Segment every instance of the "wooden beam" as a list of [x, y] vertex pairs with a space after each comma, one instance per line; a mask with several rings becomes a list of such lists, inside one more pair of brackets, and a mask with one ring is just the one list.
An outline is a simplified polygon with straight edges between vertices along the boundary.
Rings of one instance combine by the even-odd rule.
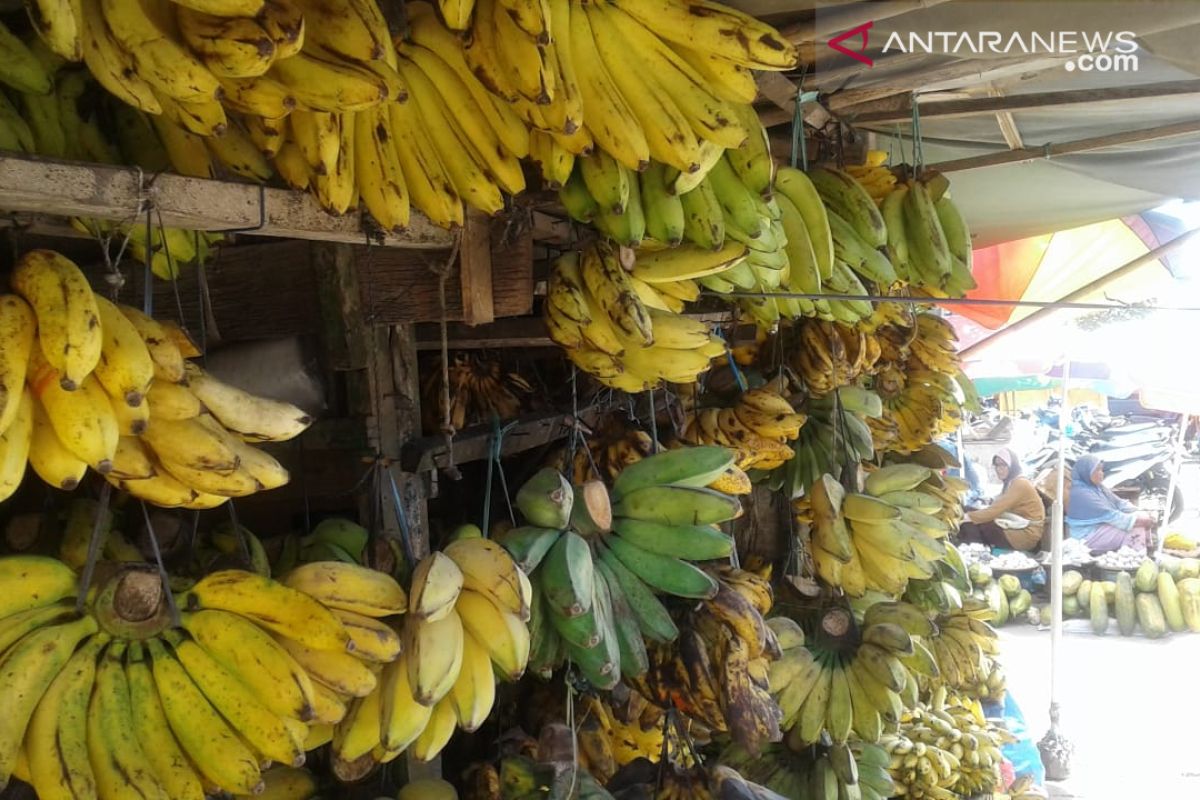
[[[778, 72], [759, 72], [756, 77], [759, 93], [774, 104], [787, 115], [787, 121], [794, 120], [797, 93], [800, 87], [790, 79]], [[804, 122], [816, 128], [822, 128], [830, 121], [831, 117], [827, 110], [818, 103], [813, 102], [806, 105], [804, 109]]]
[[[451, 462], [450, 456], [453, 452], [453, 463], [457, 465], [489, 458], [492, 453], [493, 426], [489, 423], [466, 428], [455, 435], [448, 449], [444, 436], [439, 435], [412, 440], [404, 444], [401, 466], [409, 472], [420, 473], [448, 466]], [[568, 413], [542, 413], [529, 415], [519, 418], [502, 438], [500, 455], [504, 457], [527, 451], [565, 437], [571, 433], [578, 423], [588, 427], [593, 426], [599, 411], [596, 407], [590, 406], [580, 410], [578, 418], [574, 418]]]
[[[1185, 80], [1133, 86], [1045, 92], [1016, 95], [993, 94], [989, 97], [919, 104], [922, 119], [949, 118], [1086, 104], [1150, 99], [1173, 96], [1200, 95], [1200, 80]], [[911, 96], [905, 95], [887, 99], [886, 107], [870, 110], [844, 108], [843, 113], [858, 124], [874, 123], [883, 124], [907, 121], [911, 118]]]
[[[997, 124], [1006, 143], [1011, 150], [1018, 150], [1025, 147], [1012, 112], [1008, 111], [997, 111], [996, 116]], [[1004, 93], [994, 84], [989, 82], [988, 91], [992, 97], [1002, 97]]]
[[[523, 317], [498, 320], [489, 324], [472, 327], [459, 323], [450, 323], [447, 327], [447, 339], [450, 349], [478, 349], [552, 347], [556, 346], [549, 337], [541, 317]], [[416, 326], [416, 349], [422, 351], [440, 351], [440, 324], [427, 323]]]
[[485, 213], [473, 208], [467, 208], [459, 253], [460, 261], [460, 279], [464, 322], [471, 326], [492, 322], [495, 318], [492, 291], [492, 252], [489, 219]]
[[1010, 57], [990, 59], [960, 59], [938, 66], [887, 79], [858, 88], [837, 92], [830, 95], [826, 104], [830, 111], [840, 115], [852, 113], [852, 107], [895, 95], [905, 95], [915, 91], [928, 90], [970, 79], [969, 83], [979, 83], [1013, 71], [1037, 70], [1060, 63], [1067, 56], [1046, 56], [1032, 59], [1028, 54]]
[[[169, 227], [211, 231], [243, 231], [265, 236], [360, 244], [366, 242], [362, 216], [357, 212], [338, 217], [327, 214], [311, 195], [252, 184], [200, 179], [170, 174], [145, 174], [140, 169], [0, 155], [0, 208], [6, 211], [89, 217], [120, 221], [143, 220], [147, 202], [154, 210], [154, 221]], [[383, 234], [379, 245], [408, 248], [443, 248], [449, 246], [451, 235], [415, 211], [408, 231]]]
[[925, 168], [945, 172], [958, 171], [1041, 159], [1112, 147], [1186, 135], [1200, 132], [1200, 120], [1125, 132], [1060, 143], [1049, 143], [1042, 147], [1028, 147], [1018, 150], [1003, 151], [930, 164]]

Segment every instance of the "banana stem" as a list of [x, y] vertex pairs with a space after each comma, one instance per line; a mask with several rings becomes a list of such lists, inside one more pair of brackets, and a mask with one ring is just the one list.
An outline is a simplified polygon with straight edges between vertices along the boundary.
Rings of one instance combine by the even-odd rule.
[[575, 497], [571, 515], [571, 522], [575, 529], [586, 537], [607, 533], [612, 527], [612, 508], [607, 488], [601, 481], [591, 480], [575, 488]]

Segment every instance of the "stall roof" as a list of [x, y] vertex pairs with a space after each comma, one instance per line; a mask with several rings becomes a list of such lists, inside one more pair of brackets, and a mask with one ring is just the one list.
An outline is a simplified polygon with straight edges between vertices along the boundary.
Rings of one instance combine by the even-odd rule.
[[[977, 247], [1134, 214], [1175, 198], [1200, 199], [1200, 48], [1200, 2], [1189, 0], [1142, 0], [1138, 2], [1081, 2], [893, 0], [889, 2], [817, 2], [789, 0], [732, 0], [732, 4], [777, 24], [807, 45], [803, 87], [821, 91], [821, 105], [857, 128], [879, 134], [878, 145], [911, 156], [911, 93], [917, 92], [924, 162], [930, 164], [1033, 147], [1040, 156], [1045, 147], [1120, 134], [1135, 141], [1050, 158], [954, 171], [951, 190], [975, 233]], [[1079, 31], [1076, 38], [1128, 30], [1137, 36], [1137, 69], [1108, 72], [1067, 70], [1068, 55], [1045, 52], [1032, 36]], [[907, 44], [910, 33], [927, 39], [929, 32], [995, 31], [1008, 43], [1014, 35], [1041, 52], [977, 53], [967, 44], [951, 54], [938, 44], [934, 53], [896, 51], [882, 52], [894, 32]], [[869, 67], [826, 46], [829, 38], [869, 21], [867, 54], [875, 63]], [[759, 107], [767, 122], [784, 123], [791, 117], [785, 109]], [[1149, 138], [1145, 131], [1167, 127], [1172, 135]], [[855, 50], [862, 40], [847, 40], [846, 45]]]

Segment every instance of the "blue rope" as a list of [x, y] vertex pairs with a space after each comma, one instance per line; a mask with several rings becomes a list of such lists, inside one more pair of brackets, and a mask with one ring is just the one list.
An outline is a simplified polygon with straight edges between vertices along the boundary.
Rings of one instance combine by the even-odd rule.
[[509, 514], [510, 520], [515, 527], [516, 519], [506, 478], [501, 459], [503, 437], [517, 425], [515, 421], [501, 428], [499, 417], [493, 413], [492, 421], [493, 425], [493, 431], [490, 438], [488, 463], [484, 503], [482, 530], [485, 538], [489, 536], [490, 522], [490, 511], [492, 503], [492, 492], [495, 470], [499, 471], [501, 484]]
[[411, 567], [415, 567], [416, 561], [411, 540], [411, 529], [405, 508], [394, 475], [390, 469], [381, 466], [380, 469], [385, 469], [388, 475], [392, 497], [398, 522], [401, 532], [401, 542], [405, 552], [405, 557]]

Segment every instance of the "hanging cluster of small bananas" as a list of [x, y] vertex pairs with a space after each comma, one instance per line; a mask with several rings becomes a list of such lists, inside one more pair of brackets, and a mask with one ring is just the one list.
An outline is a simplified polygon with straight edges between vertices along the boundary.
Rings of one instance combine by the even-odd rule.
[[972, 273], [972, 248], [971, 235], [964, 218], [947, 193], [949, 182], [943, 174], [930, 172], [917, 179], [909, 179], [895, 186], [883, 199], [880, 205], [880, 214], [886, 223], [886, 238], [883, 243], [898, 279], [930, 297], [961, 297], [976, 286]]
[[[853, 734], [865, 741], [877, 742], [884, 729], [897, 725], [905, 709], [917, 702], [918, 684], [902, 660], [914, 654], [914, 643], [906, 627], [932, 632], [932, 624], [922, 613], [903, 614], [903, 604], [881, 603], [869, 608], [860, 630], [860, 640], [848, 647], [841, 644], [824, 648], [815, 642], [807, 643], [798, 623], [786, 618], [771, 622], [785, 648], [782, 658], [771, 666], [771, 690], [783, 710], [788, 746], [797, 751], [820, 741], [823, 733], [836, 743], [845, 743]], [[821, 619], [822, 632], [833, 627], [833, 635], [842, 636], [851, 622], [849, 612], [838, 608]]]
[[0, 785], [15, 775], [31, 783], [40, 796], [203, 798], [210, 787], [242, 796], [263, 790], [262, 764], [300, 766], [334, 713], [304, 659], [380, 660], [400, 645], [393, 632], [391, 646], [376, 630], [391, 630], [377, 619], [404, 611], [404, 592], [390, 577], [360, 567], [315, 563], [295, 570], [283, 584], [247, 571], [230, 570], [209, 574], [176, 598], [182, 627], [174, 628], [157, 571], [136, 569], [119, 572], [89, 595], [85, 615], [76, 617], [74, 599], [79, 591], [75, 571], [60, 561], [35, 555], [0, 559], [0, 574], [7, 589], [0, 607], [0, 643], [5, 651], [0, 687], [7, 713], [0, 736]]
[[396, 649], [377, 677], [370, 672], [360, 674], [357, 682], [341, 686], [343, 690], [360, 687], [342, 719], [331, 732], [334, 773], [342, 780], [355, 781], [407, 751], [422, 762], [435, 758], [449, 742], [456, 728], [474, 732], [487, 719], [494, 705], [496, 678], [514, 682], [524, 673], [530, 650], [530, 632], [526, 625], [534, 597], [528, 579], [501, 546], [480, 536], [464, 536], [420, 561], [414, 572], [406, 616], [395, 639]]
[[789, 365], [799, 374], [811, 395], [825, 395], [838, 388], [856, 383], [861, 376], [872, 371], [879, 360], [882, 351], [877, 336], [859, 328], [820, 320], [807, 320], [797, 324], [777, 341], [776, 346], [782, 346], [782, 342], [795, 336], [798, 345], [785, 350]]
[[580, 253], [566, 253], [553, 264], [543, 315], [551, 338], [565, 349], [569, 360], [603, 384], [626, 392], [639, 392], [668, 382], [689, 384], [710, 367], [711, 359], [726, 352], [724, 341], [710, 333], [708, 325], [671, 311], [654, 285], [637, 281], [621, 263], [623, 253], [606, 243], [593, 243]]
[[885, 151], [872, 150], [868, 151], [864, 163], [860, 165], [846, 165], [844, 171], [856, 180], [867, 192], [878, 205], [893, 189], [897, 182], [896, 174], [886, 166], [888, 155]]
[[[618, 707], [610, 706], [614, 700], [589, 694], [583, 698], [582, 709], [575, 711], [579, 721], [576, 732], [578, 743], [580, 768], [588, 771], [602, 784], [607, 784], [618, 769], [638, 759], [657, 763], [662, 759], [665, 739], [667, 762], [690, 766], [694, 763], [690, 748], [681, 738], [679, 726], [667, 725], [663, 709], [647, 701], [637, 691], [629, 690], [629, 699]], [[684, 727], [691, 721], [683, 720]]]
[[911, 464], [899, 464], [880, 468], [868, 476], [863, 494], [848, 492], [831, 475], [824, 475], [815, 483], [806, 499], [793, 504], [805, 513], [800, 519], [810, 525], [810, 545], [808, 549], [818, 576], [827, 584], [855, 597], [871, 589], [897, 598], [904, 593], [910, 579], [927, 579], [933, 576], [935, 564], [945, 559], [948, 544], [943, 540], [951, 530], [943, 521], [921, 509], [933, 510], [936, 499], [925, 495], [922, 488], [928, 480], [937, 480], [929, 468]]
[[[460, 352], [454, 355], [449, 367], [450, 426], [456, 430], [461, 430], [469, 425], [489, 422], [494, 419], [507, 420], [518, 416], [522, 409], [522, 398], [533, 393], [533, 388], [520, 373], [507, 370], [499, 359], [494, 357]], [[444, 424], [445, 414], [442, 369], [432, 366], [422, 384], [422, 404], [423, 427], [427, 435], [441, 431]]]
[[747, 780], [758, 781], [767, 788], [786, 798], [809, 798], [813, 800], [849, 800], [854, 797], [863, 800], [884, 800], [894, 795], [895, 788], [888, 770], [889, 760], [887, 752], [873, 743], [854, 740], [848, 743], [834, 743], [826, 747], [809, 745], [796, 752], [784, 745], [768, 746], [761, 755], [753, 756], [736, 746], [728, 748], [721, 756], [721, 762], [739, 770]]
[[714, 526], [739, 516], [742, 508], [735, 498], [704, 487], [723, 474], [733, 461], [733, 454], [723, 448], [701, 447], [667, 451], [649, 456], [629, 466], [615, 479], [611, 496], [602, 482], [592, 480], [575, 488], [555, 469], [542, 469], [517, 492], [516, 503], [529, 525], [507, 531], [500, 540], [534, 584], [530, 623], [530, 666], [539, 675], [547, 676], [565, 660], [571, 661], [591, 684], [600, 689], [611, 689], [620, 680], [644, 673], [648, 666], [647, 641], [666, 644], [675, 640], [679, 630], [656, 593], [691, 598], [712, 598], [719, 589], [717, 581], [694, 563], [729, 557], [734, 541]]
[[884, 400], [884, 415], [869, 421], [878, 451], [915, 452], [944, 434], [954, 431], [961, 425], [963, 407], [968, 403], [968, 390], [975, 394], [970, 382], [962, 372], [956, 346], [957, 335], [948, 321], [936, 313], [922, 312], [913, 315], [906, 328], [904, 316], [897, 316], [877, 329], [882, 349], [880, 364], [871, 386]]
[[[28, 153], [50, 158], [67, 159], [108, 164], [133, 164], [151, 173], [170, 169], [171, 162], [162, 141], [142, 113], [120, 102], [97, 102], [98, 88], [85, 69], [62, 69], [65, 62], [34, 36], [27, 45], [3, 29], [0, 22], [0, 47], [9, 65], [28, 62], [37, 75], [14, 90], [13, 100], [0, 90], [0, 151]], [[72, 218], [72, 226], [97, 238], [112, 237], [118, 249], [127, 240], [128, 253], [137, 263], [149, 259], [155, 276], [169, 280], [177, 276], [182, 265], [207, 261], [214, 244], [225, 238], [220, 234], [151, 225], [148, 233], [144, 219], [122, 224], [93, 219]]]
[[806, 415], [795, 410], [783, 392], [781, 381], [773, 381], [741, 393], [732, 407], [710, 407], [694, 409], [679, 438], [686, 443], [715, 445], [732, 448], [737, 453], [737, 466], [741, 469], [773, 470], [793, 458], [795, 451], [787, 444], [799, 436], [807, 420]]
[[927, 704], [917, 704], [905, 714], [897, 732], [884, 734], [878, 742], [890, 755], [889, 768], [898, 796], [946, 800], [992, 792], [1000, 787], [1001, 746], [1013, 740], [1010, 735], [987, 721], [978, 702], [946, 691], [945, 687], [935, 690]]
[[714, 733], [721, 733], [753, 753], [768, 743], [781, 740], [781, 712], [771, 693], [768, 679], [771, 662], [780, 656], [780, 645], [774, 632], [763, 619], [774, 601], [768, 578], [750, 571], [724, 566], [717, 573], [718, 593], [701, 603], [680, 622], [679, 642], [668, 646], [660, 645], [651, 648], [649, 670], [631, 682], [639, 693], [666, 709], [674, 708]]
[[938, 616], [936, 633], [923, 639], [937, 666], [936, 675], [923, 675], [923, 684], [927, 679], [932, 687], [942, 686], [971, 697], [981, 697], [977, 690], [981, 687], [992, 688], [1003, 675], [997, 675], [999, 648], [996, 631], [986, 622], [960, 610]]
[[292, 439], [308, 427], [312, 418], [291, 404], [254, 396], [220, 381], [185, 359], [179, 343], [187, 337], [130, 307], [116, 305], [93, 292], [81, 270], [67, 258], [50, 250], [33, 250], [20, 258], [11, 278], [17, 295], [0, 295], [0, 338], [5, 344], [0, 365], [0, 432], [0, 500], [9, 496], [20, 485], [27, 462], [48, 485], [69, 491], [77, 486], [90, 466], [119, 488], [161, 507], [212, 508], [232, 498], [284, 485], [289, 473], [271, 456], [248, 443]]
[[874, 459], [874, 442], [868, 420], [881, 414], [881, 400], [871, 391], [852, 385], [842, 387], [822, 397], [810, 398], [801, 407], [809, 418], [794, 446], [795, 457], [782, 469], [771, 476], [771, 486], [773, 490], [786, 492], [789, 498], [802, 497], [822, 475], [829, 474], [840, 481], [845, 466]]
[[765, 786], [752, 782], [726, 764], [716, 766], [687, 768], [675, 767], [665, 770], [661, 783], [654, 795], [655, 800], [785, 800], [785, 797]]

